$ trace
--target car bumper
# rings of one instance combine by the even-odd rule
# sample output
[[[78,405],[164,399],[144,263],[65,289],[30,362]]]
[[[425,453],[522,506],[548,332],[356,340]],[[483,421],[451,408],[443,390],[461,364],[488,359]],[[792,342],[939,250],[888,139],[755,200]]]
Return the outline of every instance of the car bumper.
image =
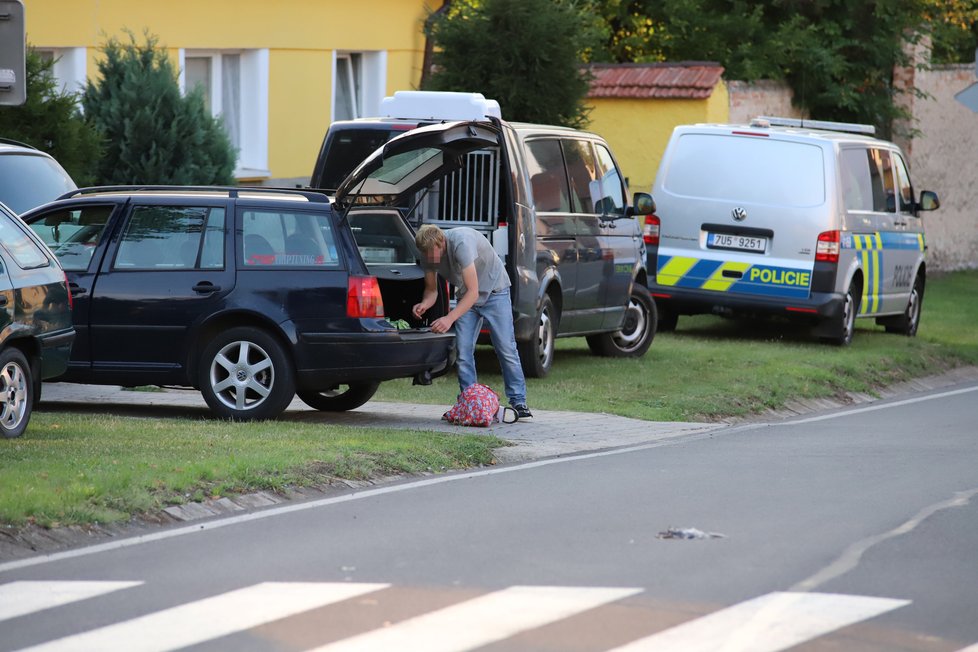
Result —
[[[40,374],[42,381],[60,376],[67,371],[71,350],[76,334],[74,328],[66,330],[38,336],[41,351]]]
[[[399,331],[358,333],[304,333],[300,337],[295,350],[297,384],[300,389],[320,389],[341,383],[380,381],[428,374],[433,377],[445,374],[455,362],[456,353],[454,332],[438,334],[423,330],[403,330]]]
[[[844,304],[844,296],[840,294],[813,292],[806,298],[768,297],[653,285],[650,290],[657,304],[661,308],[674,311],[678,314],[757,314],[778,315],[819,320],[837,319],[842,315]]]

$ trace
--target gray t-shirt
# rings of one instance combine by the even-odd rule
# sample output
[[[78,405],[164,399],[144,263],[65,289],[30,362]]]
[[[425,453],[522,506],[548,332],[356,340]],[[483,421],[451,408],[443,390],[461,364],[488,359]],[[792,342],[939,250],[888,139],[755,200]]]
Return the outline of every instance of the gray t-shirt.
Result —
[[[475,305],[483,305],[491,292],[508,288],[511,284],[502,261],[486,237],[471,227],[460,227],[443,231],[446,238],[445,252],[438,265],[424,264],[425,269],[434,269],[457,288],[456,293],[459,300],[466,291],[461,271],[474,262],[476,270],[479,287],[479,297]]]

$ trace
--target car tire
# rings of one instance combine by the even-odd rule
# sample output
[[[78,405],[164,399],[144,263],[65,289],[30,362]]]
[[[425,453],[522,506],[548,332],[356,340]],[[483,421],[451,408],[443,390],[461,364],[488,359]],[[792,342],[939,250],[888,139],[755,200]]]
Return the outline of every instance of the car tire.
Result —
[[[554,356],[556,334],[559,321],[559,314],[549,296],[545,295],[541,303],[537,318],[537,322],[532,339],[518,342],[518,350],[525,377],[542,378],[548,374],[553,362]]]
[[[900,334],[910,337],[914,337],[917,332],[921,315],[924,290],[924,280],[919,274],[915,279],[908,302],[907,306],[903,314],[889,322],[885,326],[886,332]]]
[[[652,342],[657,328],[657,309],[654,301],[646,288],[638,284],[634,284],[621,329],[611,333],[604,333],[587,336],[587,342],[591,351],[597,355],[607,357],[640,357],[645,354]]]
[[[239,421],[270,419],[277,417],[285,410],[295,395],[295,384],[293,366],[284,348],[277,339],[262,329],[251,327],[238,327],[219,334],[206,345],[200,360],[198,375],[200,391],[211,410],[219,417]]]
[[[335,412],[349,411],[361,406],[370,400],[379,388],[380,382],[368,382],[364,383],[342,384],[332,389],[320,391],[298,390],[297,395],[308,406],[320,411]]]
[[[822,338],[825,342],[839,346],[849,346],[853,340],[855,319],[856,315],[858,311],[861,294],[860,289],[855,282],[851,282],[845,295],[842,314],[838,317],[833,325],[833,329],[838,334]]]
[[[33,381],[31,367],[25,355],[18,349],[10,347],[0,352],[0,430],[5,438],[15,438],[21,436],[27,427],[34,403],[34,391],[35,385]]]

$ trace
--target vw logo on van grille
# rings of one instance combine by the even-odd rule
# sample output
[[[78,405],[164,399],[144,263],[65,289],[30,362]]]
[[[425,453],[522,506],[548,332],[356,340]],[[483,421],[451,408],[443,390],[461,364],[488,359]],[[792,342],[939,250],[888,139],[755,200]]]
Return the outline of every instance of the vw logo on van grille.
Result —
[[[738,221],[742,221],[746,219],[747,215],[746,210],[741,207],[736,207],[738,208],[733,209],[731,213],[734,220]]]

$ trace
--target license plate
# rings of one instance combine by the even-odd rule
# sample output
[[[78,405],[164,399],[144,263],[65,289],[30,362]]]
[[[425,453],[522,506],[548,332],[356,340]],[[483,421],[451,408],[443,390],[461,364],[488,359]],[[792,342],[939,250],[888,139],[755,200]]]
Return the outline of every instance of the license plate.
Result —
[[[735,235],[716,233],[708,233],[707,242],[707,247],[714,248],[730,249],[764,253],[766,250],[768,239],[763,237]]]

